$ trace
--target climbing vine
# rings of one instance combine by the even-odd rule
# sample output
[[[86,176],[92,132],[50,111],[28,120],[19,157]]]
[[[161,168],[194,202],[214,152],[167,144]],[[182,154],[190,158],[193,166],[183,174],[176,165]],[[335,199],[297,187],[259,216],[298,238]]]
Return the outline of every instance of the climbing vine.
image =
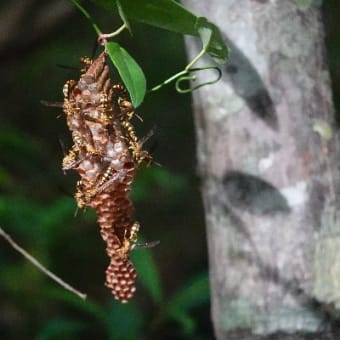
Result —
[[[150,154],[142,148],[143,142],[138,139],[131,121],[134,116],[134,108],[141,104],[146,92],[146,80],[142,69],[123,47],[116,42],[108,42],[126,29],[131,30],[129,16],[135,19],[144,19],[139,16],[141,12],[145,14],[144,18],[156,16],[148,16],[149,1],[115,1],[115,9],[123,21],[123,25],[111,33],[103,33],[88,12],[75,0],[70,0],[91,23],[98,36],[98,43],[104,47],[104,51],[95,59],[83,58],[83,72],[79,81],[71,80],[64,85],[64,110],[69,128],[72,133],[73,145],[63,161],[63,170],[76,170],[80,176],[75,196],[79,208],[92,207],[97,214],[101,235],[107,246],[106,251],[111,260],[106,272],[106,286],[110,288],[116,299],[126,303],[132,296],[135,290],[136,273],[128,255],[136,242],[140,224],[133,219],[133,206],[129,197],[134,176],[141,162],[151,165],[152,160]],[[207,52],[219,62],[225,61],[228,49],[220,43],[218,29],[205,18],[198,18],[172,0],[158,2],[152,1],[152,11],[158,10],[159,14],[164,14],[164,5],[168,6],[168,15],[178,14],[177,22],[183,15],[190,17],[194,26],[191,30],[202,38],[203,47],[199,54],[180,72],[150,90],[155,91],[175,80],[177,92],[186,93],[205,85],[214,83],[220,79],[221,73],[218,67],[212,66],[193,68],[194,64]],[[218,72],[217,79],[195,86],[191,89],[184,89],[179,85],[186,80],[195,81],[196,76],[192,73],[212,68]],[[116,68],[125,86],[111,83],[107,61],[108,56]],[[156,20],[151,24],[158,24]],[[103,1],[98,3],[109,4]],[[139,7],[138,13],[135,6]]]

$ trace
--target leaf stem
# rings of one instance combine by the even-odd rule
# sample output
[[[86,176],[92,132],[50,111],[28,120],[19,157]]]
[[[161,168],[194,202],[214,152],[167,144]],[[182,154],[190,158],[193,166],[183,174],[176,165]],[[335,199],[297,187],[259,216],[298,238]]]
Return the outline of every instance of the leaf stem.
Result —
[[[183,80],[194,80],[197,78],[194,76],[189,76],[190,72],[199,70],[197,69],[192,69],[193,65],[206,53],[206,48],[203,47],[202,49],[194,59],[185,67],[183,71],[176,73],[176,74],[150,89],[149,92],[157,91],[165,85],[166,85],[175,80],[177,80],[176,85],[176,90],[180,92],[181,93],[185,93],[178,90],[179,87],[177,86],[178,80],[182,81]]]
[[[105,34],[101,33],[99,34],[98,41],[101,43],[99,44],[105,45],[108,39],[112,38],[118,35],[126,28],[127,28],[127,25],[125,23],[122,25],[116,30],[114,32]]]
[[[74,288],[50,271],[45,267],[37,260],[21,247],[0,227],[0,236],[1,236],[17,251],[22,255],[36,267],[46,275],[56,282],[65,289],[73,293],[78,296],[82,299],[85,300],[87,296]]]
[[[185,70],[184,70],[180,72],[167,79],[161,83],[155,86],[148,91],[151,92],[156,91],[158,90],[164,86],[175,80],[180,77],[186,75],[188,72]]]
[[[78,9],[85,17],[86,18],[90,21],[94,29],[98,35],[101,35],[102,33],[98,26],[95,22],[94,20],[84,7],[81,6],[77,0],[69,0],[74,6],[78,8]]]
[[[206,48],[203,48],[195,58],[185,67],[185,71],[190,72],[190,71],[192,67],[206,52]]]

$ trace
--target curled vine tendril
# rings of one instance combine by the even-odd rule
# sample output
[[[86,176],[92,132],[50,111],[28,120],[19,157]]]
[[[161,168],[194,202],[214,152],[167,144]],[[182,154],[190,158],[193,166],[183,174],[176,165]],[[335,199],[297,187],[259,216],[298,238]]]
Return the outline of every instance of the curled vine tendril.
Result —
[[[157,91],[164,86],[174,81],[175,81],[175,85],[176,91],[182,94],[190,93],[199,88],[204,86],[213,84],[219,81],[222,76],[222,72],[220,68],[216,66],[207,66],[201,67],[196,68],[186,69],[178,73],[164,81],[160,84],[156,86],[149,90],[149,92]],[[207,71],[205,70],[213,70],[217,72],[216,78],[212,80],[204,82],[192,87],[186,88],[181,87],[181,84],[186,81],[194,81],[197,79],[197,75],[192,74],[195,72]]]
[[[177,78],[175,85],[176,90],[181,94],[190,93],[199,88],[204,86],[213,84],[217,82],[221,79],[222,75],[222,72],[219,67],[213,66],[205,66],[207,67],[198,68],[194,68],[190,70],[184,75]],[[204,71],[207,70],[213,70],[217,72],[217,75],[215,79],[201,83],[195,86],[187,88],[183,88],[179,85],[185,81],[194,81],[197,79],[196,75],[192,75],[191,73]]]
[[[176,91],[182,94],[190,93],[199,88],[204,86],[213,84],[219,81],[222,76],[222,72],[220,68],[216,66],[209,66],[194,68],[192,68],[195,63],[206,53],[206,47],[204,47],[193,60],[186,66],[184,70],[178,73],[164,81],[158,85],[149,90],[149,92],[157,91],[157,90],[173,81],[176,81],[175,84]],[[191,74],[194,72],[200,72],[206,70],[213,70],[217,72],[217,75],[216,79],[202,83],[190,88],[183,88],[179,85],[185,81],[194,81],[197,79],[196,75]]]
[[[160,84],[156,86],[149,90],[150,92],[158,90],[164,86],[176,80],[175,87],[178,92],[183,94],[186,93],[190,93],[199,88],[204,86],[213,84],[219,81],[222,76],[222,72],[219,67],[213,66],[202,67],[196,68],[186,69],[178,73],[164,81]],[[197,76],[191,73],[196,72],[206,71],[207,70],[213,70],[217,72],[217,76],[215,79],[202,83],[190,88],[182,88],[181,85],[184,81],[195,81],[197,78]]]

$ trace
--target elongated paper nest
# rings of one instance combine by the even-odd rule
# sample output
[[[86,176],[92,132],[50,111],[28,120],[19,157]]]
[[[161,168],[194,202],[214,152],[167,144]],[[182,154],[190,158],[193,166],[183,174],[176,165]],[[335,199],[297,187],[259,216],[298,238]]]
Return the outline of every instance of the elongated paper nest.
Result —
[[[139,165],[143,161],[149,164],[152,160],[147,151],[141,149],[141,144],[138,140],[131,122],[134,115],[134,110],[127,93],[122,85],[112,85],[109,76],[109,68],[106,64],[106,55],[104,51],[93,61],[87,58],[82,58],[84,69],[79,81],[71,80],[64,85],[64,110],[69,128],[72,134],[73,146],[63,160],[63,170],[73,169],[79,174],[80,179],[77,183],[77,190],[75,197],[79,208],[91,207],[96,211],[101,235],[106,244],[106,250],[111,262],[106,271],[106,286],[111,289],[116,299],[126,302],[132,297],[135,289],[136,272],[129,258],[129,254],[132,244],[136,242],[139,225],[133,218],[133,205],[129,198],[132,182]]]

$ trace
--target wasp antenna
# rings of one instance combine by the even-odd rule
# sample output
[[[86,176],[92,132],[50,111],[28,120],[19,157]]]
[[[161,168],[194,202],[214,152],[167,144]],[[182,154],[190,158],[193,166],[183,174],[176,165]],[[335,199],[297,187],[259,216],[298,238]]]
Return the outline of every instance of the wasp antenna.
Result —
[[[152,165],[153,164],[159,167],[163,167],[161,163],[154,161],[152,161]]]
[[[143,120],[141,116],[136,113],[133,114],[136,116],[142,123],[143,121]]]
[[[45,106],[50,107],[64,108],[63,107],[64,103],[60,102],[51,102],[43,100],[40,100],[40,103]]]
[[[140,244],[136,243],[131,246],[131,250],[146,249],[155,247],[159,245],[160,244],[160,240],[154,240],[156,241],[152,241],[143,243]]]
[[[61,147],[64,157],[66,154],[67,153],[65,144],[61,138],[58,138],[59,143]]]
[[[77,206],[74,213],[74,218],[76,218],[78,214],[79,209]]]
[[[153,128],[151,129],[150,129],[148,133],[142,138],[140,140],[140,144],[142,145],[146,142],[154,135],[155,129]]]

